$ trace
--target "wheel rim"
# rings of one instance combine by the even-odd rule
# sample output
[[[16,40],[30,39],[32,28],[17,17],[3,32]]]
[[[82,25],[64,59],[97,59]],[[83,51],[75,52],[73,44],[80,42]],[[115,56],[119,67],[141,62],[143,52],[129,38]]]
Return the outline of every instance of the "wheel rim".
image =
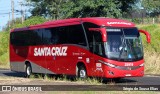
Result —
[[[80,77],[83,78],[86,76],[86,71],[84,70],[80,70]]]
[[[30,75],[31,73],[31,68],[29,67],[27,67],[27,75]]]

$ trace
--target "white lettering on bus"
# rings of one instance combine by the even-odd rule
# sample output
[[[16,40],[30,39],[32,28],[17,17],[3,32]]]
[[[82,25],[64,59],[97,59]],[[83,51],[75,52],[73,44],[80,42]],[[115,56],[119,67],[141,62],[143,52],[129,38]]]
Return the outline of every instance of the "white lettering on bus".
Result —
[[[49,47],[44,47],[42,48],[34,48],[34,56],[67,56],[67,52],[66,54],[68,47],[51,47],[53,48]]]
[[[108,22],[106,23],[110,25],[115,24],[122,24],[127,25],[131,25],[131,23],[123,22]]]

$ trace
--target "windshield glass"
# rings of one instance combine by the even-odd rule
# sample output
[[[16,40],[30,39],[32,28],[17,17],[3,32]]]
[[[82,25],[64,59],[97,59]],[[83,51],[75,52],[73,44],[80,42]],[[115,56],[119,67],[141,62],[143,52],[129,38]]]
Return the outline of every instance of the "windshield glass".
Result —
[[[121,61],[135,61],[139,60],[143,58],[143,53],[142,44],[139,32],[138,32],[137,28],[108,28],[110,27],[106,28],[107,36],[107,42],[105,42],[105,50],[106,56],[110,59]]]

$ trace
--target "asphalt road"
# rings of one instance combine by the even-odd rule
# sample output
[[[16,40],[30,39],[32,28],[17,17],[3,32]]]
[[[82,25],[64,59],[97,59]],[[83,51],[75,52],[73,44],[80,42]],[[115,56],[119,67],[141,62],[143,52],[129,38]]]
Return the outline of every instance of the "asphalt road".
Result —
[[[145,75],[144,77],[136,77],[124,78],[114,84],[121,85],[160,85],[160,76]],[[18,77],[23,78],[23,76],[24,78],[23,73],[19,73],[10,71],[11,70],[6,70],[0,69],[0,76],[11,77]],[[108,83],[108,80],[104,80],[103,83],[106,84]]]

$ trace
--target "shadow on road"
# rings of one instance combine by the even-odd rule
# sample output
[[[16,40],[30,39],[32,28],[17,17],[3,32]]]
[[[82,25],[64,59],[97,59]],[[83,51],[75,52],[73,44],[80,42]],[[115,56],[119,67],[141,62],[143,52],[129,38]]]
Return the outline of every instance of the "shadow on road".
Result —
[[[128,79],[130,78],[126,79],[124,78],[122,79],[117,79],[119,80],[115,79],[103,79],[102,83],[105,84],[120,84],[125,83],[129,84],[137,82],[136,80]]]
[[[2,73],[7,76],[18,77],[24,77],[24,73],[20,72],[9,72],[5,73]]]

